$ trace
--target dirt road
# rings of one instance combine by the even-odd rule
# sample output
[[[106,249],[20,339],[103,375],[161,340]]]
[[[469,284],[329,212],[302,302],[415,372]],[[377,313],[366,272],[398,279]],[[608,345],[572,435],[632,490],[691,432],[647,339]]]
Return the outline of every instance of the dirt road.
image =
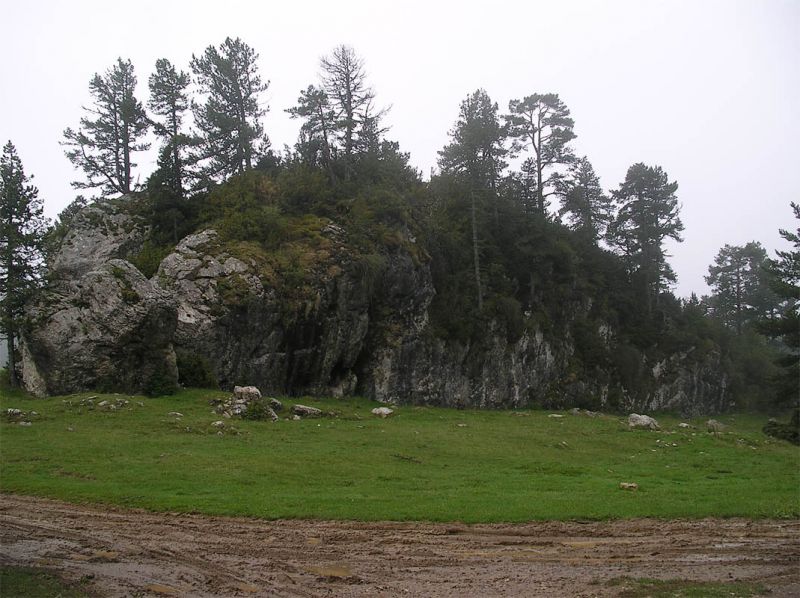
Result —
[[[610,522],[550,522],[515,525],[484,525],[302,521],[271,521],[178,514],[155,514],[142,511],[82,506],[35,498],[0,494],[0,564],[36,565],[59,571],[69,580],[93,575],[93,587],[103,596],[488,596],[614,596],[620,589],[605,582],[623,576],[706,581],[758,581],[772,590],[772,596],[800,596],[800,521],[752,521],[736,519],[687,521],[634,520]]]

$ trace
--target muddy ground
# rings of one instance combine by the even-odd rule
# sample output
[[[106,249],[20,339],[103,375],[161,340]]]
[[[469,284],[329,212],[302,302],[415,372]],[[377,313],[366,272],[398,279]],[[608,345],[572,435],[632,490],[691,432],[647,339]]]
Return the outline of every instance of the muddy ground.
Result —
[[[605,522],[544,522],[509,525],[484,525],[310,521],[275,521],[160,513],[77,505],[36,498],[4,494],[0,496],[0,564],[41,566],[61,573],[69,581],[92,575],[91,588],[103,596],[510,596],[614,596],[620,587],[607,585],[608,580],[623,576],[706,581],[756,581],[771,589],[771,596],[800,596],[800,521],[752,521],[740,519],[708,519],[693,521],[632,520]]]

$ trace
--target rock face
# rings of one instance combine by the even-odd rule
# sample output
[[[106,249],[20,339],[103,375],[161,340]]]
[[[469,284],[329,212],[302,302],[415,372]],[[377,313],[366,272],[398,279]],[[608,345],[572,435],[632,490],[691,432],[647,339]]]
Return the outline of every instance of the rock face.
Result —
[[[148,231],[143,219],[130,209],[133,198],[123,198],[111,201],[100,202],[87,206],[77,213],[50,266],[52,271],[63,280],[76,280],[114,258],[124,258],[140,249],[145,241]]]
[[[169,295],[153,285],[134,267],[124,260],[113,259],[68,284],[49,291],[43,300],[28,312],[35,326],[23,336],[23,379],[29,391],[41,396],[45,394],[63,394],[91,388],[108,391],[158,392],[175,384],[177,377],[176,361],[172,343],[176,320],[176,308]]]
[[[276,394],[341,396],[359,394],[387,403],[492,408],[542,407],[562,410],[575,406],[632,411],[677,410],[689,415],[718,412],[728,407],[727,387],[718,355],[675,354],[653,364],[640,355],[635,388],[609,370],[577,375],[570,367],[576,350],[568,322],[586,312],[587,306],[564,306],[566,323],[556,330],[528,322],[520,334],[510,335],[503,324],[489,320],[482,338],[464,343],[438,337],[429,319],[429,308],[436,293],[428,260],[411,235],[398,230],[403,241],[382,249],[380,254],[366,255],[349,241],[346,229],[323,219],[308,231],[314,240],[287,258],[249,249],[248,243],[225,243],[214,229],[202,230],[181,240],[148,282],[125,258],[140,248],[147,234],[139,219],[119,201],[87,207],[79,214],[53,262],[55,284],[31,310],[35,323],[22,346],[23,376],[27,387],[38,394],[62,393],[89,388],[141,390],[159,379],[175,380],[177,363],[203,363],[222,389],[242,384],[259,386],[267,396]],[[603,324],[598,331],[609,351],[614,352],[614,330]]]

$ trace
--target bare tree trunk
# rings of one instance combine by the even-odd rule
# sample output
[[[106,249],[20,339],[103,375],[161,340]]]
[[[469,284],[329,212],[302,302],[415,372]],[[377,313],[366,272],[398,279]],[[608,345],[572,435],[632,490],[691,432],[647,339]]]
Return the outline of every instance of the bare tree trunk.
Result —
[[[11,311],[9,307],[7,315],[9,322],[8,330],[6,331],[7,335],[8,367],[9,377],[9,383],[11,388],[17,388],[19,385],[19,381],[17,377],[14,344],[15,331],[13,326],[11,323]]]
[[[475,275],[477,290],[477,294],[479,311],[482,311],[483,307],[482,284],[481,286],[478,241],[476,207],[475,193],[471,190],[470,194],[471,202],[471,215],[474,264]]]

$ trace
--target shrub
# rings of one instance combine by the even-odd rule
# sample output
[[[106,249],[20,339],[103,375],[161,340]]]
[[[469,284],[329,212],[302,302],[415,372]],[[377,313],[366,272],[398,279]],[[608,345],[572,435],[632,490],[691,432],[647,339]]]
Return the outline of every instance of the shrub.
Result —
[[[177,357],[178,379],[180,384],[185,387],[207,388],[211,388],[215,389],[219,388],[218,382],[207,359],[199,355],[180,352],[175,356]]]

